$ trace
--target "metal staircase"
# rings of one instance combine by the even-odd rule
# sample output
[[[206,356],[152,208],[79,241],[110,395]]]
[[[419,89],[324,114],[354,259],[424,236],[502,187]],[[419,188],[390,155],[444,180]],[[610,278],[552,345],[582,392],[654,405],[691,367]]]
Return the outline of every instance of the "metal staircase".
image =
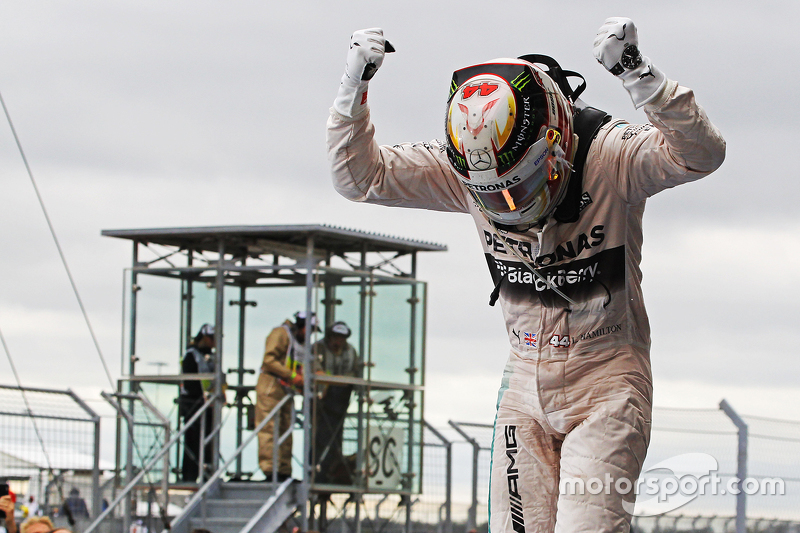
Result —
[[[203,528],[218,533],[272,533],[298,509],[300,503],[298,481],[291,479],[281,482],[224,482],[222,476],[263,427],[278,414],[285,404],[289,404],[294,418],[293,395],[286,395],[254,429],[246,439],[197,491],[178,516],[173,519],[168,529],[175,533],[188,533],[195,528]],[[136,475],[128,475],[130,480],[114,500],[89,526],[83,533],[94,533],[103,521],[111,518],[115,509],[124,501],[123,516],[127,518],[128,525],[123,520],[123,533],[129,529],[132,492],[145,475],[159,462],[164,461],[163,471],[168,472],[168,451],[185,433],[214,403],[217,395],[212,395],[180,430],[170,438]],[[141,401],[145,405],[150,405],[142,394],[108,394],[102,394],[133,427],[133,417],[124,410],[116,398]],[[277,449],[291,434],[293,427],[289,427],[284,433],[279,435],[277,423],[275,427],[273,458],[277,466]],[[167,507],[169,490],[168,475],[164,474],[162,481],[162,509]],[[219,429],[218,425],[207,438],[201,429],[201,442],[208,442]],[[276,480],[278,472],[274,469],[272,479]]]
[[[218,533],[270,533],[276,531],[278,527],[294,514],[299,503],[297,496],[297,482],[290,479],[281,483],[257,482],[222,482],[206,491],[205,498],[193,502],[172,524],[172,533],[188,533],[195,528],[203,528]]]

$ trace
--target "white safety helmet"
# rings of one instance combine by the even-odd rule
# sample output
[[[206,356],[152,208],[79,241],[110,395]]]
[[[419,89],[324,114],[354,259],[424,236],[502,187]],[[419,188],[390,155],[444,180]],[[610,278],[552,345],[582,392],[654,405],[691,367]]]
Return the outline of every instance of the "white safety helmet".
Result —
[[[485,215],[494,222],[510,226],[530,225],[547,217],[563,198],[571,171],[571,163],[577,143],[572,127],[573,106],[556,84],[542,69],[527,60],[504,58],[458,70],[453,75],[446,119],[448,160],[461,182],[466,186]]]
[[[307,324],[307,316],[306,311],[297,311],[294,315],[295,323],[296,327],[301,328],[305,327]],[[317,324],[317,320],[316,313],[312,312],[311,314],[310,323],[314,331],[319,331]]]
[[[343,321],[337,321],[327,328],[327,335],[338,335],[347,338],[352,334],[351,330],[347,324]]]

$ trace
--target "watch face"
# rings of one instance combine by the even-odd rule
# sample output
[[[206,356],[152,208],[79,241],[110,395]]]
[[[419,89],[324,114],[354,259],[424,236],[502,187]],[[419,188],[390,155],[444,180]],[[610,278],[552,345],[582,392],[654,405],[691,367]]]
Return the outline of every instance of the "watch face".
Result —
[[[642,57],[636,45],[628,44],[623,51],[620,62],[626,70],[632,70],[639,66],[642,62]]]

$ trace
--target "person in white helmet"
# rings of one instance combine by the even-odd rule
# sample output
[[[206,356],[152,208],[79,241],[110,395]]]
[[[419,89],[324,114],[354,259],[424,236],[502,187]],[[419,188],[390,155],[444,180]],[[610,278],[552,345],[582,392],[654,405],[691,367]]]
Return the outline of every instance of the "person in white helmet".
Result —
[[[575,75],[545,56],[499,59],[455,71],[447,104],[446,140],[378,147],[367,103],[368,81],[381,65],[387,48],[381,29],[360,30],[353,34],[345,72],[328,123],[328,148],[335,189],[353,201],[472,214],[495,285],[490,303],[500,299],[511,347],[498,398],[490,487],[490,530],[526,532],[629,532],[635,485],[645,457],[650,435],[652,384],[649,357],[650,333],[641,290],[642,217],[647,198],[662,190],[702,178],[717,169],[724,160],[725,142],[688,89],[669,79],[639,52],[637,31],[631,19],[608,18],[594,40],[594,57],[621,81],[637,109],[643,107],[650,123],[632,126],[578,100],[585,83],[574,90],[565,79]]]
[[[255,424],[259,425],[287,394],[294,394],[294,390],[303,391],[303,372],[302,363],[305,351],[306,326],[316,329],[316,316],[312,313],[309,321],[304,310],[294,313],[294,321],[286,320],[280,325],[272,329],[266,339],[263,360],[255,389],[256,393]],[[267,422],[258,435],[258,456],[259,466],[268,480],[272,479],[274,466],[277,481],[284,481],[292,476],[292,436],[290,432],[277,451],[277,465],[274,464],[274,424],[278,423],[278,432],[279,436],[290,430],[294,422],[292,418],[292,405],[287,401],[273,420]]]
[[[314,445],[312,451],[313,464],[319,467],[315,476],[315,483],[352,484],[352,466],[342,452],[344,427],[354,385],[342,384],[324,384],[319,387],[319,398],[314,405]],[[326,327],[324,338],[313,344],[311,350],[315,363],[315,372],[319,374],[359,378],[363,376],[364,364],[356,349],[347,341],[353,332],[344,321],[337,321]]]

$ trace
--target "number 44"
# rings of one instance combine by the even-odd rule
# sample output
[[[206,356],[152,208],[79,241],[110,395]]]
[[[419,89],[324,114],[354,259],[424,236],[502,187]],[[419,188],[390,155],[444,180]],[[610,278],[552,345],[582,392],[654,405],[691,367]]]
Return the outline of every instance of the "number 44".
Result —
[[[549,342],[549,344],[555,347],[570,347],[570,337],[567,335],[562,336],[558,335],[553,335]]]

